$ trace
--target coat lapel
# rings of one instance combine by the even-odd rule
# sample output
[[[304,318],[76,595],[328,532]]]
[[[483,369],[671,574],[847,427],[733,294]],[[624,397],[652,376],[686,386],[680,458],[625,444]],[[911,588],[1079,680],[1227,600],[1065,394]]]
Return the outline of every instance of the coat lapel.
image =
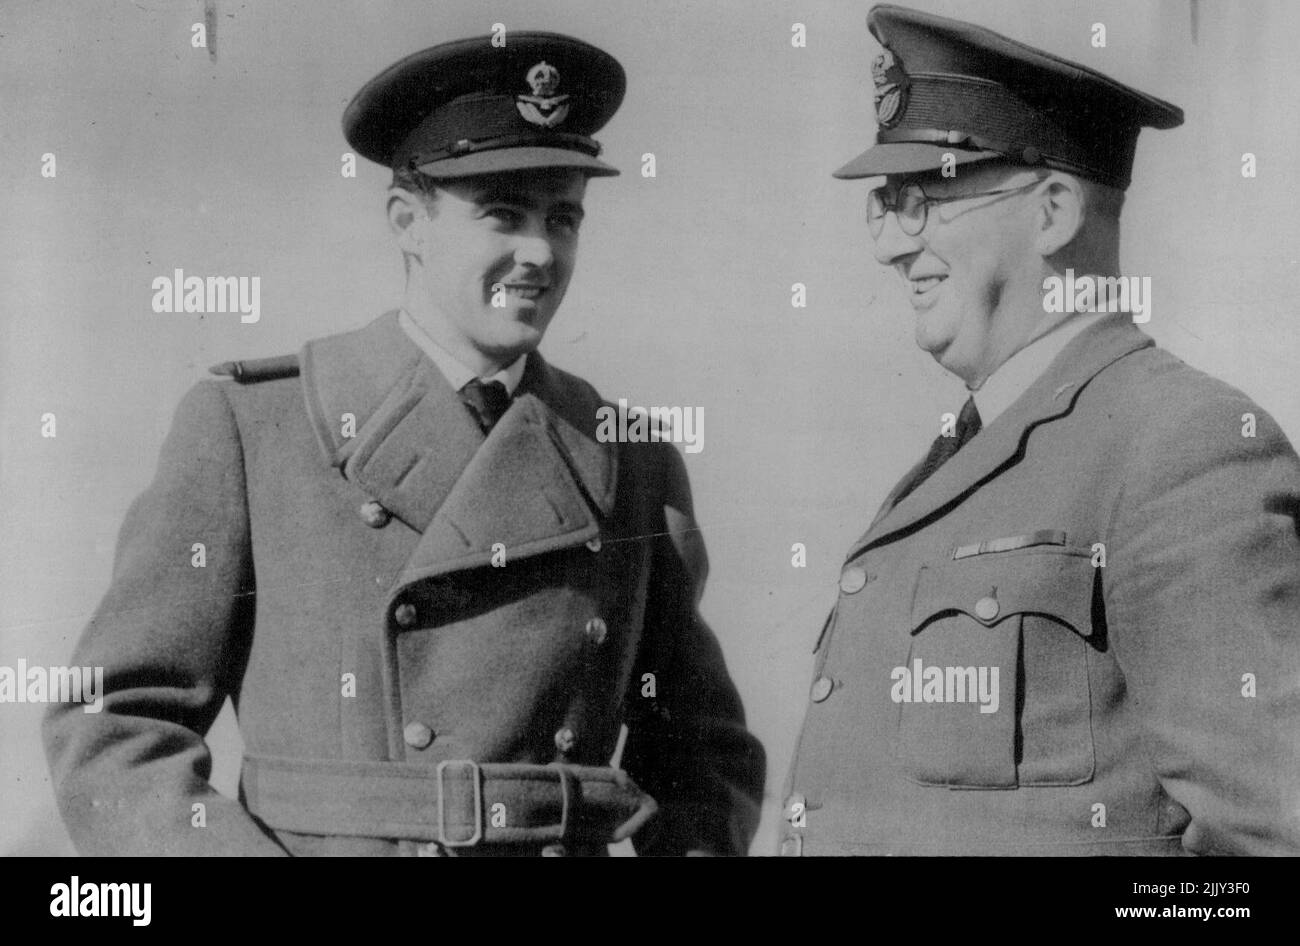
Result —
[[[523,380],[511,406],[471,458],[440,505],[394,587],[452,571],[489,565],[496,543],[504,546],[507,562],[587,542],[600,535],[602,519],[613,513],[617,475],[617,444],[601,444],[595,440],[596,411],[602,402],[588,386],[551,368],[537,352],[530,355]]]
[[[483,441],[481,432],[443,376],[402,330],[394,313],[389,313],[359,331],[310,342],[302,354],[304,393],[326,461],[414,530],[423,532]],[[349,414],[356,429],[352,437],[342,433]]]
[[[896,501],[896,498],[906,484],[912,481],[918,474],[925,461],[924,455],[898,481],[890,491],[878,510],[868,529],[868,536],[875,527],[892,509]]]
[[[1126,315],[1103,320],[1080,333],[1011,407],[969,442],[957,454],[896,505],[892,505],[895,496],[915,472],[915,467],[897,484],[866,534],[850,549],[849,559],[871,546],[940,512],[1007,466],[1020,460],[1024,440],[1033,428],[1068,413],[1081,389],[1107,366],[1128,353],[1153,345],[1154,341],[1134,326]]]
[[[598,396],[586,383],[550,367],[538,352],[530,353],[523,378],[510,408],[485,439],[444,376],[403,332],[394,312],[387,314],[361,330],[308,343],[302,354],[304,395],[326,461],[422,536],[397,581],[401,584],[449,571],[488,564],[495,544],[505,545],[507,561],[587,541],[600,533],[600,519],[612,514],[617,476],[617,445],[596,442]],[[346,414],[355,417],[355,437],[342,434]]]

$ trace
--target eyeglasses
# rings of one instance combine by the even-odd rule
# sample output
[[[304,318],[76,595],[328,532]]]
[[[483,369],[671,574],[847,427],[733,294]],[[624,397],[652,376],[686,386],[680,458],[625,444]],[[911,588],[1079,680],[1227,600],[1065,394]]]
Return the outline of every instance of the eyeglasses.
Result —
[[[900,188],[893,202],[889,202],[884,188],[876,188],[869,193],[867,203],[867,221],[869,231],[873,239],[878,239],[883,231],[887,213],[892,210],[896,214],[900,228],[905,235],[917,236],[924,230],[927,220],[927,212],[929,204],[939,204],[979,197],[1011,194],[1037,186],[1041,179],[1037,179],[1026,184],[1013,188],[955,195],[946,197],[927,197],[919,183],[909,183]]]

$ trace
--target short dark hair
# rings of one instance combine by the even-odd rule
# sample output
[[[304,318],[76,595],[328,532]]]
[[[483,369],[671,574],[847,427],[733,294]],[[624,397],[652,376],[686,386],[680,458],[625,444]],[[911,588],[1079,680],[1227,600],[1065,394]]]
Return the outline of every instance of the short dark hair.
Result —
[[[405,166],[401,166],[394,169],[391,187],[403,189],[418,195],[424,200],[426,207],[431,208],[437,197],[438,189],[438,184],[435,179],[413,168]]]

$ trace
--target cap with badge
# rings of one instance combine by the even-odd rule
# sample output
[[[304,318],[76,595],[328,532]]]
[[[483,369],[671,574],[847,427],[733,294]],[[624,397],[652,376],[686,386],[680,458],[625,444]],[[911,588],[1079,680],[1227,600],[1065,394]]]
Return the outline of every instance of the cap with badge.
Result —
[[[873,61],[874,98],[878,129],[875,145],[833,174],[846,179],[920,172],[940,168],[947,161],[960,164],[1000,158],[1069,172],[1122,190],[1129,184],[1138,135],[1143,126],[1167,130],[1183,123],[1180,108],[1122,84],[1098,72],[972,24],[889,5],[878,5],[869,12],[867,27],[885,50]]]
[[[616,112],[625,94],[626,78],[620,63],[607,53],[581,40],[551,32],[511,32],[505,34],[504,45],[495,45],[491,36],[448,42],[407,56],[368,82],[347,107],[342,120],[346,139],[359,154],[388,167],[415,169],[434,178],[453,178],[504,171],[561,167],[578,168],[593,176],[612,176],[620,172],[597,158],[602,146],[592,138]]]

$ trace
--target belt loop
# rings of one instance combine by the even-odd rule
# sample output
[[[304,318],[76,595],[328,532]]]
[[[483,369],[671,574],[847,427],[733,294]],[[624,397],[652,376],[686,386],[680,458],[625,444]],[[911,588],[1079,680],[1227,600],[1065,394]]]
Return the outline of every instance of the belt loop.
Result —
[[[439,842],[446,848],[474,846],[483,838],[483,815],[481,770],[476,762],[469,760],[444,760],[438,764],[436,771],[437,786],[438,836]],[[472,798],[474,829],[470,838],[448,838],[446,815],[447,800],[446,773],[449,766],[457,768],[457,773],[468,773],[472,784]]]
[[[561,814],[559,827],[558,840],[562,841],[566,839],[572,826],[572,821],[576,819],[576,812],[574,808],[581,794],[581,785],[577,775],[566,765],[559,763],[550,763],[548,767],[552,767],[558,772],[561,795]]]

